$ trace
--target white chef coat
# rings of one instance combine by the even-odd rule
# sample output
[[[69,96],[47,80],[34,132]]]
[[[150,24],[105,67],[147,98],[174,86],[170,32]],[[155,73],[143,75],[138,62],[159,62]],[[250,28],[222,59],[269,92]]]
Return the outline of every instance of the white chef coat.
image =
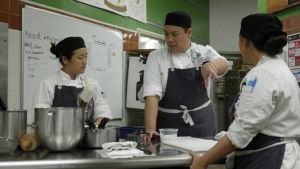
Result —
[[[32,107],[35,108],[51,108],[53,102],[55,90],[55,85],[57,85],[57,74],[55,74],[41,81],[36,91],[35,92],[33,99],[33,103]],[[105,95],[102,91],[102,90],[97,81],[91,78],[87,77],[86,78],[87,81],[91,80],[92,83],[96,84],[96,87],[95,92],[93,96],[94,106],[94,117],[93,117],[95,120],[100,117],[106,117],[112,120],[112,116],[111,111],[108,105],[106,100]],[[65,86],[73,86],[78,88],[82,88],[83,86],[82,82],[80,77],[85,75],[81,74],[76,76],[75,80],[72,80],[68,74],[61,70],[59,70],[59,72],[62,76],[62,85]]]
[[[139,93],[139,97],[141,101],[140,95],[144,98],[148,96],[159,96],[160,100],[163,98],[166,88],[168,76],[168,70],[170,67],[170,61],[168,58],[168,45],[158,50],[151,52],[148,57],[146,67],[144,74],[144,82],[143,87],[140,91],[144,94]],[[180,69],[185,69],[195,67],[193,61],[193,57],[191,51],[193,48],[196,53],[200,54],[199,61],[199,66],[202,66],[202,63],[206,61],[212,61],[218,59],[222,59],[227,60],[216,52],[212,47],[208,46],[197,45],[196,43],[191,43],[191,47],[184,53],[172,53],[173,62],[175,68]],[[227,71],[222,75],[217,77],[223,76]],[[208,93],[211,91],[207,91]]]
[[[284,137],[300,137],[300,90],[296,80],[284,61],[277,56],[273,57],[263,56],[256,66],[243,78],[240,88],[242,91],[239,99],[235,105],[236,110],[235,115],[235,119],[229,128],[227,134],[233,145],[234,145],[238,148],[245,148],[259,132],[269,136]],[[300,168],[300,148],[296,141],[286,144],[286,147],[281,168],[282,169],[296,169]]]

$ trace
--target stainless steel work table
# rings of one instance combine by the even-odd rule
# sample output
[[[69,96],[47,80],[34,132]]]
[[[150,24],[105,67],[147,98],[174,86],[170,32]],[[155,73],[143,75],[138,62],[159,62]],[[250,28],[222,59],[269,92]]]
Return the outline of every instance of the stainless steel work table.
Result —
[[[154,139],[150,142],[143,141],[137,146],[149,150],[151,150],[154,155],[148,156],[134,157],[131,159],[111,159],[102,157],[99,152],[104,150],[98,149],[93,149],[75,148],[67,152],[51,152],[45,149],[41,148],[37,149],[32,152],[24,152],[21,148],[17,148],[13,153],[9,154],[0,154],[0,168],[20,168],[24,169],[31,168],[29,169],[36,168],[101,168],[110,169],[114,168],[118,169],[127,168],[147,168],[164,167],[185,166],[189,166],[192,158],[189,156],[187,151],[177,149],[173,147],[167,146],[160,143],[159,139]],[[218,163],[223,164],[225,163],[225,159],[221,159]],[[202,152],[198,152],[199,154]]]

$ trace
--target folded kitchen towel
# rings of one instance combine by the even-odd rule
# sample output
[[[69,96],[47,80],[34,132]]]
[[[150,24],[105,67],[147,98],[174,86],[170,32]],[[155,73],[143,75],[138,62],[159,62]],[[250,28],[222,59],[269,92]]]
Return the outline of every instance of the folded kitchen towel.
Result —
[[[134,150],[137,145],[137,143],[136,142],[128,141],[126,142],[110,142],[102,144],[102,148],[106,151],[104,152],[110,152],[114,150]]]
[[[138,157],[144,154],[144,152],[137,149],[132,149],[130,150],[116,150],[108,152],[105,151],[106,155],[110,158],[114,159],[121,158],[129,158]]]

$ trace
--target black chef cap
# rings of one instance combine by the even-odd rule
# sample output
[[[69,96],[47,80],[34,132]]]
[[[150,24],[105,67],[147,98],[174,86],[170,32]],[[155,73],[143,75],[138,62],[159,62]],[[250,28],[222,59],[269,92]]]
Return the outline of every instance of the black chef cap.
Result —
[[[252,14],[242,19],[241,25],[240,34],[241,35],[245,37],[251,37],[257,34],[271,34],[273,33],[278,34],[285,33],[283,32],[282,31],[282,24],[280,20],[275,16],[271,14]]]
[[[82,48],[86,48],[84,40],[80,37],[68,37],[59,42],[54,48],[52,47],[50,51],[58,57],[59,55],[59,57],[63,55],[67,55],[76,50]]]
[[[179,11],[174,11],[176,12],[171,12],[167,14],[165,24],[166,25],[178,26],[184,28],[191,28],[191,17],[187,14],[185,12]]]

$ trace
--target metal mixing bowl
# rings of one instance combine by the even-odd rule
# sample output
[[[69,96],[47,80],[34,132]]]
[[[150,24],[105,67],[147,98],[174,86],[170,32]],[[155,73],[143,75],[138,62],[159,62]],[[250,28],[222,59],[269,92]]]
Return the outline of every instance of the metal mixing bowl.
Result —
[[[0,136],[0,154],[6,154],[11,153],[16,149],[20,142],[20,141],[12,139],[10,139],[3,137]]]

